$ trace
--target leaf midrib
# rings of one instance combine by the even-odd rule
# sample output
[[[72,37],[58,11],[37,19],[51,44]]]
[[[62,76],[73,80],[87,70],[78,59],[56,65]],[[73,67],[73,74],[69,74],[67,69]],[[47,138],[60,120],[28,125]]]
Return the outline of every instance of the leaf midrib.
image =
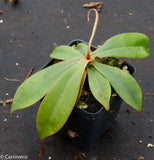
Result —
[[[99,84],[97,78],[96,80],[96,74],[97,73],[93,72],[93,75],[95,75],[93,78],[94,78],[96,83],[98,84],[95,84],[99,87],[96,88],[101,88]],[[102,73],[101,75],[103,76]],[[99,71],[99,73],[100,73],[100,72]],[[103,97],[104,97],[104,96],[103,95]]]

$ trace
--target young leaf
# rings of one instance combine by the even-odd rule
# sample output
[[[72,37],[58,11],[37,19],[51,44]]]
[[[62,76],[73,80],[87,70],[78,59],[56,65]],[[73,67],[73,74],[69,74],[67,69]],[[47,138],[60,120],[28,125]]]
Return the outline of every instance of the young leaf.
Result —
[[[127,103],[134,108],[139,111],[141,111],[142,105],[142,93],[140,87],[134,78],[128,73],[127,72],[120,69],[116,67],[114,67],[99,63],[95,61],[95,62],[92,63],[97,70],[108,79],[112,86],[122,99]]]
[[[148,48],[147,47],[149,42],[149,38],[145,35],[140,33],[124,33],[112,37],[108,40],[99,48],[91,54],[93,58],[94,57],[116,57],[133,58],[143,58],[149,56]]]
[[[41,99],[49,90],[61,77],[62,76],[66,74],[66,69],[71,67],[71,66],[79,61],[79,58],[75,58],[75,59],[67,61],[67,62],[65,61],[61,62],[46,68],[36,73],[29,78],[20,85],[15,94],[13,102],[11,109],[11,113],[12,112],[15,110],[22,109],[28,107],[32,105]]]
[[[76,47],[77,50],[83,54],[83,56],[86,56],[87,54],[88,49],[88,45],[84,43],[78,43]]]
[[[63,60],[67,60],[78,57],[83,57],[82,53],[79,52],[79,51],[72,47],[63,45],[61,46],[60,46],[54,49],[52,53],[50,55],[51,59],[52,58]]]
[[[108,80],[93,67],[88,67],[88,78],[90,89],[95,98],[103,105],[106,110],[109,110],[109,103],[111,95],[111,88]]]
[[[68,118],[74,106],[75,105],[79,90],[82,77],[83,74],[86,66],[88,62],[86,59],[82,58],[77,62],[73,64],[68,68],[66,69],[65,74],[61,76],[59,80],[50,88],[50,90],[44,99],[38,111],[37,118],[37,126],[40,138],[40,139],[44,139],[46,137],[55,133],[60,129],[61,129],[64,124]]]

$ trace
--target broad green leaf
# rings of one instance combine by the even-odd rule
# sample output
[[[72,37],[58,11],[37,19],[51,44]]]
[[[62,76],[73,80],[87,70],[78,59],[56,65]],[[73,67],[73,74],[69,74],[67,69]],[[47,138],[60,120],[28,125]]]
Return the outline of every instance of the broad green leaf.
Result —
[[[20,85],[15,94],[13,102],[11,109],[11,113],[12,112],[15,110],[22,109],[28,107],[32,105],[41,99],[49,90],[61,77],[62,76],[66,74],[66,69],[71,67],[71,66],[79,61],[79,58],[75,58],[75,59],[67,61],[67,62],[65,61],[61,62],[46,68],[36,73],[29,78]]]
[[[87,54],[88,49],[88,45],[84,43],[78,43],[76,47],[77,50],[83,54],[83,56],[86,56]]]
[[[88,67],[88,78],[90,89],[95,98],[104,106],[106,110],[109,110],[109,103],[111,95],[111,88],[108,80],[93,67]]]
[[[88,62],[89,61],[83,58],[82,58],[77,62],[73,64],[73,65],[66,69],[65,74],[61,76],[59,80],[53,85],[41,104],[37,115],[37,126],[40,138],[40,139],[44,139],[46,137],[55,133],[60,129],[61,129],[64,124],[67,120],[76,102],[78,94],[80,87],[81,80],[86,66]]]
[[[78,57],[83,57],[82,53],[79,52],[79,51],[72,47],[63,45],[61,46],[60,46],[54,49],[52,53],[50,55],[51,59],[52,58],[63,60],[67,60]]]
[[[112,86],[121,98],[127,103],[134,108],[139,111],[141,111],[142,105],[142,93],[140,87],[134,78],[128,73],[127,72],[120,69],[119,68],[110,66],[96,62],[93,62],[94,67],[103,75],[107,78]]]
[[[145,35],[140,33],[122,33],[124,34],[119,34],[110,38],[110,39],[105,42],[102,46],[92,53],[92,57],[116,57],[133,58],[143,58],[149,56],[148,48],[147,47],[149,42],[149,38]]]

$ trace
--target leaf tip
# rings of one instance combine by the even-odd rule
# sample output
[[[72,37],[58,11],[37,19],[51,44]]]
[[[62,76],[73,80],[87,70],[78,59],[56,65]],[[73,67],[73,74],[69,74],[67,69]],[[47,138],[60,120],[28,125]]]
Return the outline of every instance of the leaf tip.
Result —
[[[14,112],[10,112],[10,116],[12,117],[13,113]]]
[[[15,110],[17,110],[16,106],[15,108],[15,103],[14,102],[16,101],[13,101],[10,111],[11,116]]]
[[[10,111],[11,117],[15,109],[13,109],[12,105]]]
[[[108,111],[109,112],[110,111],[110,107],[111,106],[108,105],[104,106],[107,112]]]
[[[140,112],[139,110],[137,113],[137,116],[139,116]]]

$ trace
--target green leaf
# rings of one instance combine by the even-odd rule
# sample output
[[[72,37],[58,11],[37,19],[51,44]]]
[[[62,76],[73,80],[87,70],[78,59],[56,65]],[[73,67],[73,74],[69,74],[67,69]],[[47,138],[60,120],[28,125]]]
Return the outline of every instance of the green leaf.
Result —
[[[28,107],[32,105],[41,99],[49,90],[61,77],[62,76],[66,74],[66,69],[71,67],[71,66],[79,61],[79,58],[75,58],[77,59],[70,60],[66,62],[66,61],[61,62],[46,68],[36,73],[30,77],[20,85],[15,94],[13,102],[11,109],[11,113],[12,112],[16,110],[21,109]]]
[[[86,66],[88,62],[86,59],[82,58],[77,62],[68,68],[66,70],[64,75],[60,76],[60,78],[50,89],[50,90],[44,99],[38,111],[37,118],[37,126],[40,138],[40,139],[44,139],[46,137],[55,133],[62,128],[62,127],[67,120],[76,102],[78,94],[80,87],[81,80]]]
[[[127,72],[120,69],[116,67],[109,66],[104,64],[101,64],[97,62],[93,62],[94,67],[103,75],[107,78],[112,86],[121,98],[127,103],[134,108],[139,111],[141,111],[142,105],[142,93],[140,87],[134,78],[128,73]]]
[[[52,58],[63,60],[67,60],[78,57],[83,57],[82,53],[79,52],[79,51],[72,47],[63,45],[61,46],[60,46],[54,49],[52,53],[50,55],[51,59]]]
[[[143,58],[149,56],[148,48],[147,47],[149,42],[149,38],[145,35],[140,33],[124,33],[112,37],[108,40],[99,48],[91,54],[93,58],[94,57],[116,57],[133,58]]]
[[[79,52],[83,54],[83,56],[87,56],[88,49],[88,45],[84,43],[78,43],[76,47],[76,48]]]
[[[106,110],[109,110],[109,103],[111,95],[111,88],[108,80],[93,67],[88,67],[88,78],[90,89],[95,98],[103,105]]]

